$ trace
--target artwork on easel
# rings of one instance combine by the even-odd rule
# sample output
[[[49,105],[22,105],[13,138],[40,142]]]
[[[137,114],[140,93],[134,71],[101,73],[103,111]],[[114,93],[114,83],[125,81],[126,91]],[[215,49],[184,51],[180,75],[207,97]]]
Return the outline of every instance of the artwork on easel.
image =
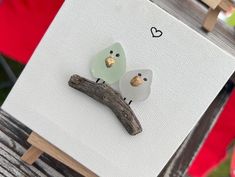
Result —
[[[77,0],[79,1],[65,1],[61,10],[39,45],[17,84],[11,92],[3,106],[3,108],[46,140],[98,175],[111,177],[115,176],[122,177],[130,176],[139,177],[156,177],[161,171],[188,134],[200,119],[228,79],[234,71],[235,65],[233,58],[199,34],[149,1],[137,0],[110,0],[88,1]],[[115,68],[119,68],[116,73]]]
[[[144,69],[134,70],[126,72],[126,58],[124,50],[120,43],[114,43],[114,44],[98,53],[92,60],[91,65],[91,72],[94,77],[97,78],[96,82],[89,80],[78,75],[73,75],[70,80],[69,83],[70,86],[82,92],[91,97],[97,101],[109,107],[120,121],[123,125],[130,135],[135,135],[143,131],[140,123],[130,106],[133,101],[142,101],[146,100],[149,96],[151,91],[151,85],[153,74],[150,69]],[[119,91],[114,90],[110,85],[114,84],[119,81]]]

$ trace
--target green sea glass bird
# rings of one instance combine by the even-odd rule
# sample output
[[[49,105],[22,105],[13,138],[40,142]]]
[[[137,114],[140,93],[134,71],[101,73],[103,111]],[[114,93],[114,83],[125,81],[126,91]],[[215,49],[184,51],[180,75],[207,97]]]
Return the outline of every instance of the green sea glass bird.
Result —
[[[101,79],[105,82],[109,84],[112,84],[118,81],[123,75],[126,71],[126,57],[123,48],[120,43],[114,43],[114,44],[100,52],[95,56],[93,57],[91,65],[91,72],[94,77],[97,78],[97,83]]]

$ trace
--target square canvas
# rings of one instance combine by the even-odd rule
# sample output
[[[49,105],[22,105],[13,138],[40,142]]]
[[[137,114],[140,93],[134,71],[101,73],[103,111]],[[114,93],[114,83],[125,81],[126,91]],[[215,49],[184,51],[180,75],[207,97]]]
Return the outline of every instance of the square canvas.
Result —
[[[4,104],[2,108],[33,130],[100,176],[105,177],[156,177],[193,127],[198,121],[234,71],[235,67],[235,62],[234,58],[200,35],[155,5],[146,0],[101,0],[97,1],[67,0],[64,4],[50,27],[34,53],[30,61]],[[82,93],[69,87],[68,82],[71,75],[78,74],[91,80],[95,81],[90,72],[91,59],[97,53],[116,42],[120,42],[125,50],[127,61],[127,71],[138,69],[151,69],[153,74],[150,97],[146,101],[140,102],[134,102],[130,105],[143,127],[143,132],[135,136],[130,136],[123,127],[111,110]],[[117,89],[117,83],[113,87]]]

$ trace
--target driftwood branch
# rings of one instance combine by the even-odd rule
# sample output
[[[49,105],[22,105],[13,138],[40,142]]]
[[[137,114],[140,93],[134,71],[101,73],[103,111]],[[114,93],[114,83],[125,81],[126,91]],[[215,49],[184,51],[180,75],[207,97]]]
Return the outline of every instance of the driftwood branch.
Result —
[[[139,122],[134,113],[130,107],[123,99],[120,93],[119,93],[112,88],[106,84],[96,83],[85,78],[81,77],[78,75],[74,75],[70,78],[69,82],[69,86],[80,91],[94,99],[99,102],[109,107],[123,125],[130,135],[135,135],[141,132],[142,128]]]

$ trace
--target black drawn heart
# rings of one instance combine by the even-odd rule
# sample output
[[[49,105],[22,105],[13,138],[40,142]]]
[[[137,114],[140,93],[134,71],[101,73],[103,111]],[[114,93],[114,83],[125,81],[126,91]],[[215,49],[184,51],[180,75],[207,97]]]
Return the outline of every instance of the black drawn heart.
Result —
[[[163,32],[162,31],[157,29],[156,27],[152,27],[151,29],[151,33],[153,38],[158,38],[162,36],[163,34]]]

